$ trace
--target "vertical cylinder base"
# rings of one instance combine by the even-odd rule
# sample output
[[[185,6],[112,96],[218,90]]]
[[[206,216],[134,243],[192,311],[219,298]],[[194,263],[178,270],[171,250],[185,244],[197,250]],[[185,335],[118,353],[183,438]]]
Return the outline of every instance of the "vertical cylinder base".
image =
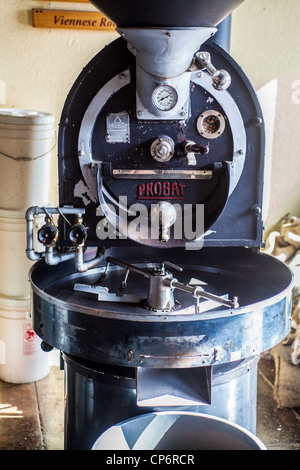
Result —
[[[89,450],[100,435],[111,426],[138,415],[155,411],[189,411],[211,415],[226,419],[239,425],[255,434],[256,428],[257,371],[258,356],[240,361],[225,364],[213,367],[212,384],[212,400],[210,405],[199,405],[188,407],[138,407],[136,403],[136,388],[135,369],[131,368],[105,365],[93,363],[69,356],[64,353],[65,369],[65,391],[66,396],[65,419],[65,450]],[[194,369],[190,369],[192,374]]]

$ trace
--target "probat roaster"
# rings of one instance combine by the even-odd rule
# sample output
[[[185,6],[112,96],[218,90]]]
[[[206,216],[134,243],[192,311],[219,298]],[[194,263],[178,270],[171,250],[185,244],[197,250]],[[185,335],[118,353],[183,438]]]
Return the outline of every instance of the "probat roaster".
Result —
[[[188,410],[225,418],[256,433],[257,365],[260,354],[279,343],[288,334],[292,278],[290,270],[277,260],[261,253],[263,226],[262,214],[264,167],[264,120],[256,95],[246,76],[230,55],[213,40],[219,25],[242,0],[151,0],[92,0],[93,4],[115,23],[120,37],[100,51],[84,68],[68,94],[61,116],[58,141],[59,207],[30,207],[27,212],[27,256],[36,262],[30,272],[34,330],[42,338],[44,350],[56,348],[62,352],[65,374],[65,449],[90,449],[99,435],[116,423],[150,411]],[[34,248],[33,221],[38,214],[45,214],[45,222],[38,232],[39,249]]]

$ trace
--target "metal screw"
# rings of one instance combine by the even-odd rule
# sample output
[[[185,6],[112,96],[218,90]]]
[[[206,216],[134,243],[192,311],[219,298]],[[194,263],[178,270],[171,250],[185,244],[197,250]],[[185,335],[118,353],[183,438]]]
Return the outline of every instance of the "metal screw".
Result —
[[[253,209],[254,214],[257,216],[259,216],[261,213],[261,208],[258,206],[254,206]]]
[[[261,125],[263,121],[261,117],[258,116],[254,118],[254,124],[255,126],[259,126]]]
[[[220,350],[219,348],[215,348],[214,351],[214,359],[215,361],[219,361],[220,359]]]
[[[129,363],[132,359],[135,353],[134,349],[129,349],[127,352],[127,359]]]

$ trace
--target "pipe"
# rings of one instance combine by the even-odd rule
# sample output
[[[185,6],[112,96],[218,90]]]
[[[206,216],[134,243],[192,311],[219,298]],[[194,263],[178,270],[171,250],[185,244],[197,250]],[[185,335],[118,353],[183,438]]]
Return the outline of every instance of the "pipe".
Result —
[[[75,248],[75,265],[76,271],[81,273],[85,272],[89,269],[95,267],[100,264],[103,259],[103,255],[99,256],[97,256],[94,258],[88,261],[84,261],[83,253],[83,249],[82,245]]]
[[[221,46],[225,51],[229,53],[230,49],[231,37],[231,31],[232,15],[230,15],[224,19],[217,27],[217,33],[212,37],[212,41]]]
[[[33,242],[33,224],[35,216],[41,214],[45,214],[46,216],[51,218],[51,214],[58,214],[64,216],[66,214],[76,215],[78,220],[82,218],[82,216],[85,212],[84,208],[64,207],[61,208],[57,207],[46,207],[31,206],[26,212],[25,218],[26,220],[26,236],[27,240],[26,253],[27,257],[32,261],[37,261],[44,257],[47,265],[55,265],[73,258],[75,259],[75,267],[78,272],[85,272],[89,269],[94,267],[101,263],[103,255],[88,261],[84,261],[83,252],[83,245],[77,246],[75,247],[75,251],[70,251],[63,253],[58,253],[53,250],[53,247],[46,247],[46,252],[38,252],[34,249]]]
[[[62,215],[67,214],[71,214],[76,215],[79,219],[85,213],[85,209],[81,208],[75,208],[70,206],[61,208],[57,207],[46,207],[33,206],[28,208],[25,215],[26,223],[26,250],[25,250],[27,258],[32,261],[37,261],[41,259],[41,258],[45,258],[46,263],[54,265],[71,258],[75,256],[74,252],[58,254],[59,253],[53,253],[53,250],[47,249],[46,253],[44,252],[38,252],[34,249],[33,238],[33,225],[35,216],[42,214],[48,215],[51,214],[58,214]]]
[[[195,287],[180,283],[177,279],[167,279],[164,281],[165,285],[169,285],[171,289],[177,288],[181,290],[189,293],[193,295],[193,297],[198,298],[202,297],[208,299],[215,301],[221,304],[231,308],[238,308],[239,306],[237,296],[232,300],[227,300],[217,295],[212,294],[203,290],[201,287],[197,286]]]
[[[46,264],[51,265],[56,265],[60,263],[61,262],[66,261],[75,257],[75,253],[74,251],[62,253],[57,253],[53,251],[53,247],[47,247],[46,250],[45,256],[45,260]]]

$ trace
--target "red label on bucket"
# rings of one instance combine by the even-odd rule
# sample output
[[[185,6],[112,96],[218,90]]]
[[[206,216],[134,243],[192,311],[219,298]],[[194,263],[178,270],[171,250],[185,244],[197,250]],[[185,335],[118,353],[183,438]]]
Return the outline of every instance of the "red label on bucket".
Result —
[[[37,336],[32,328],[31,323],[24,323],[23,328],[23,356],[35,354],[36,350],[36,342]]]

